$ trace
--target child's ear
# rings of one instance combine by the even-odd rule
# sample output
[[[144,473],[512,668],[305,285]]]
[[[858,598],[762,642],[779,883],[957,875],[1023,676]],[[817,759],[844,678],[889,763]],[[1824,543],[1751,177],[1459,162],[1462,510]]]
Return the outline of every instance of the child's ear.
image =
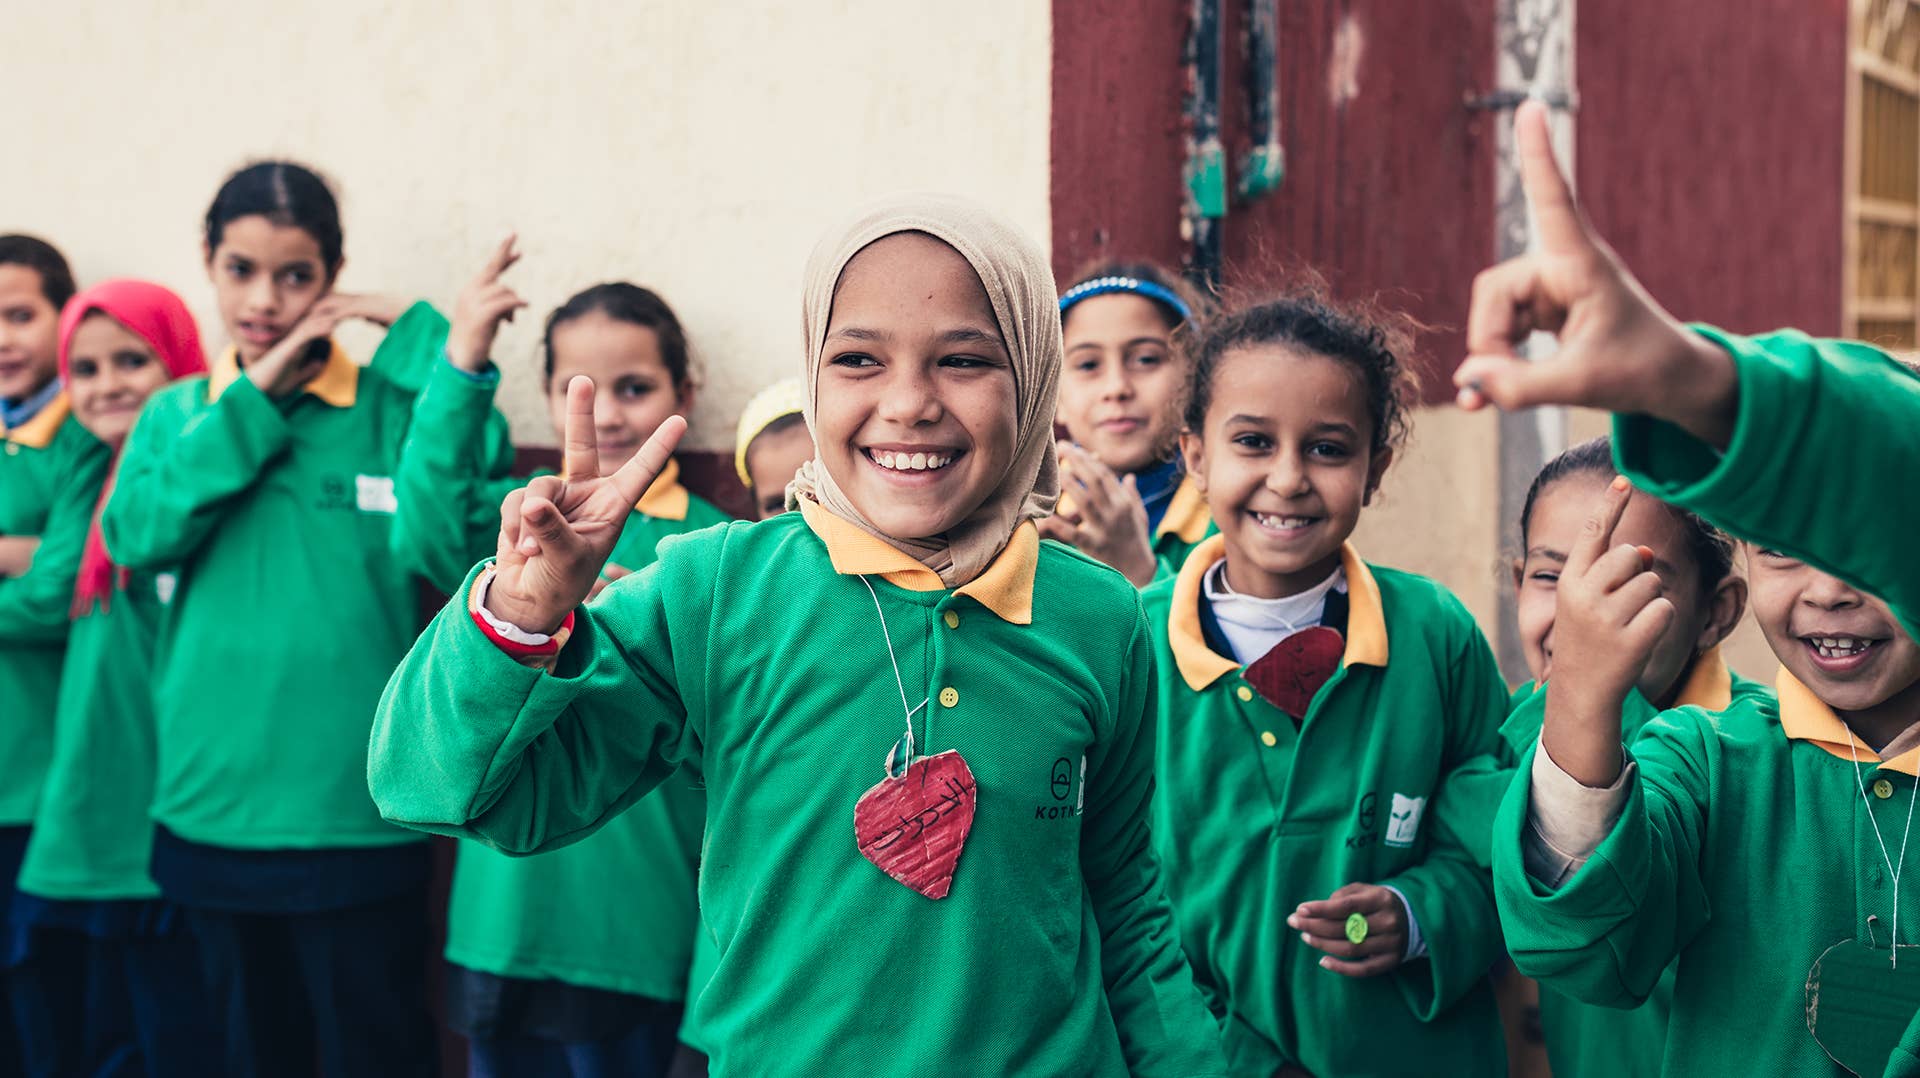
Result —
[[[203,264],[210,281],[213,276],[214,247],[203,238],[202,244],[203,250]]]
[[[1207,492],[1204,447],[1204,441],[1190,430],[1183,429],[1179,436],[1179,446],[1187,475],[1202,495]]]
[[[1516,558],[1511,561],[1510,566],[1511,576],[1514,590],[1517,594],[1522,589],[1524,568],[1524,559]]]
[[[692,379],[688,377],[676,386],[676,394],[678,401],[677,414],[690,419],[696,400],[698,388]]]
[[[1708,600],[1708,616],[1695,645],[1695,652],[1703,652],[1720,644],[1732,633],[1745,613],[1748,597],[1748,586],[1745,578],[1731,573],[1715,590]]]
[[[1365,491],[1363,497],[1363,506],[1370,505],[1372,498],[1377,492],[1385,473],[1392,461],[1394,454],[1393,448],[1385,448],[1374,454],[1369,464]]]

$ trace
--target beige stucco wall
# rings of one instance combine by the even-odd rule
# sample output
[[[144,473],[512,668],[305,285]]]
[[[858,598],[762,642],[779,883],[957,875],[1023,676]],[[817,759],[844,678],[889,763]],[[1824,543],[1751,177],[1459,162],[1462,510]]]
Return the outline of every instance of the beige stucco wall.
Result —
[[[471,269],[505,230],[519,229],[527,258],[511,278],[533,307],[503,338],[497,355],[508,372],[502,398],[523,443],[552,442],[538,386],[538,321],[574,289],[619,277],[656,287],[679,311],[706,369],[708,388],[695,417],[694,445],[729,448],[736,409],[757,386],[798,367],[800,268],[815,235],[862,198],[894,189],[928,187],[964,192],[1002,210],[1044,243],[1049,224],[1050,5],[1029,0],[852,0],[710,4],[681,0],[512,4],[474,0],[284,0],[275,4],[182,0],[159,6],[83,1],[10,7],[0,97],[10,103],[0,176],[0,231],[30,230],[64,247],[83,280],[139,274],[173,285],[194,303],[211,344],[222,339],[199,262],[198,222],[222,178],[250,158],[286,154],[321,167],[342,193],[349,263],[341,287],[451,299]],[[341,335],[364,354],[371,334]]]

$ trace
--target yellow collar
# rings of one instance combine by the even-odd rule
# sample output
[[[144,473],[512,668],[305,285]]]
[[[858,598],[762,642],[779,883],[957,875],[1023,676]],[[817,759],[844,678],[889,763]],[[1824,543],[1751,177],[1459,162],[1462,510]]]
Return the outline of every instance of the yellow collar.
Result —
[[[1730,705],[1732,698],[1731,672],[1725,663],[1718,646],[1698,656],[1675,698],[1675,706],[1695,706],[1710,711],[1723,711]]]
[[[836,572],[843,575],[874,574],[894,585],[915,591],[938,591],[946,588],[939,575],[914,558],[804,497],[798,501],[804,521],[825,545]],[[1018,526],[1005,548],[978,577],[954,590],[954,594],[969,596],[1010,624],[1027,625],[1032,623],[1033,588],[1037,567],[1039,544],[1037,530],[1030,520]]]
[[[50,401],[31,419],[10,431],[0,426],[0,440],[35,449],[45,449],[71,412],[71,405],[67,393],[63,390]]]
[[[332,350],[321,373],[306,384],[303,391],[336,408],[351,408],[355,402],[359,367],[336,343],[332,343]],[[241,371],[237,358],[237,349],[230,345],[214,361],[209,371],[208,402],[216,401],[240,376]]]
[[[1237,662],[1212,650],[1206,643],[1199,612],[1204,575],[1225,556],[1225,536],[1217,534],[1196,546],[1181,568],[1173,588],[1169,618],[1169,642],[1178,668],[1191,690],[1200,691],[1221,677],[1242,667]],[[1388,641],[1380,592],[1373,574],[1350,543],[1344,543],[1340,555],[1347,580],[1349,609],[1342,668],[1356,664],[1383,667],[1388,663]]]
[[[1858,739],[1832,709],[1783,666],[1776,679],[1779,711],[1783,733],[1789,740],[1807,740],[1837,757],[1852,761],[1856,753],[1862,762],[1879,764],[1882,770],[1892,770],[1911,776],[1920,775],[1920,746],[1885,761]]]
[[[651,518],[675,521],[685,521],[689,507],[689,492],[679,481],[680,468],[677,460],[670,458],[667,464],[637,502],[635,510]]]
[[[1156,530],[1155,539],[1171,534],[1184,543],[1197,543],[1204,537],[1211,522],[1210,512],[1204,497],[1189,476],[1183,476]]]

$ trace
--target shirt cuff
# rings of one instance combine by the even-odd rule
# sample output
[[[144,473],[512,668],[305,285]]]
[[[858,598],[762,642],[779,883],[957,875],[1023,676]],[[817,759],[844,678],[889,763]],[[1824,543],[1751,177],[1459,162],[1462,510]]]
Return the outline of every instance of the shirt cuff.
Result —
[[[441,357],[446,366],[462,377],[477,384],[490,386],[498,384],[501,376],[498,367],[490,361],[478,372],[468,371],[453,363],[446,350],[442,348]]]
[[[1629,760],[1611,785],[1605,788],[1587,787],[1567,773],[1553,760],[1543,744],[1537,744],[1530,775],[1527,826],[1523,834],[1523,863],[1529,878],[1549,888],[1558,888],[1579,871],[1612,831],[1625,806],[1637,765]]]
[[[1427,954],[1427,944],[1415,914],[1405,894],[1399,889],[1391,885],[1382,884],[1400,901],[1406,916],[1407,926],[1407,942],[1402,962],[1411,962]]]

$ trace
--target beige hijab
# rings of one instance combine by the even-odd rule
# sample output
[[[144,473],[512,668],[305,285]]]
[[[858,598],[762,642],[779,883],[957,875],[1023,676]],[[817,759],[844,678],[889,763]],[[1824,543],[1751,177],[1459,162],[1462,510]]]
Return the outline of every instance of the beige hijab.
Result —
[[[962,198],[939,194],[899,194],[873,203],[824,236],[808,260],[804,297],[806,422],[818,445],[817,414],[819,369],[836,287],[847,262],[872,242],[899,232],[921,232],[947,243],[969,262],[984,287],[1011,358],[1017,409],[1015,453],[1007,472],[986,500],[954,528],[940,537],[917,539],[883,535],[848,501],[818,456],[801,468],[787,494],[790,507],[804,496],[930,567],[950,589],[973,580],[992,563],[1022,522],[1051,515],[1060,489],[1053,432],[1056,391],[1063,349],[1054,280],[1047,258],[1024,234],[985,208]]]

